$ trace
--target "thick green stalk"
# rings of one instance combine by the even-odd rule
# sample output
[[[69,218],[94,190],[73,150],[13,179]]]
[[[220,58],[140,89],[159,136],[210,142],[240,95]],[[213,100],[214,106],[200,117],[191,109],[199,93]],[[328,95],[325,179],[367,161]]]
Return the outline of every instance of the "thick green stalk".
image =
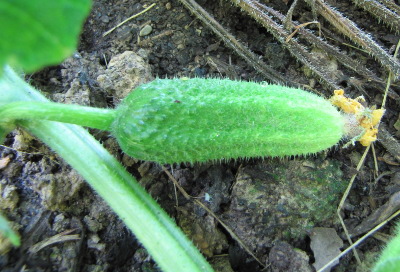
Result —
[[[46,102],[20,101],[7,104],[0,107],[1,122],[13,122],[16,120],[30,119],[55,121],[74,124],[104,130],[111,130],[111,125],[115,118],[116,111],[112,109],[105,109],[89,107],[77,105],[63,104],[51,102]]]
[[[46,121],[20,121],[18,125],[35,135],[54,150],[79,172],[96,191],[112,208],[133,232],[138,239],[146,248],[163,271],[213,271],[210,266],[199,252],[169,217],[145,191],[113,156],[108,153],[87,131],[79,126]],[[0,80],[0,104],[18,101],[47,101],[46,98],[16,75],[10,68],[6,67],[3,76]]]

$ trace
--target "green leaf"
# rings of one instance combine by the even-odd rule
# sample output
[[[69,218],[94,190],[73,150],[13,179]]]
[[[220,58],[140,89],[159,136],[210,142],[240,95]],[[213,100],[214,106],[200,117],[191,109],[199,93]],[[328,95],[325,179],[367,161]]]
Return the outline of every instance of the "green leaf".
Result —
[[[15,246],[20,246],[20,239],[17,233],[10,227],[9,223],[6,218],[2,215],[0,213],[0,233],[10,240],[11,243]]]
[[[91,0],[59,0],[55,1],[43,0],[0,0],[0,67],[7,63],[13,66],[21,67],[27,72],[32,72],[45,66],[57,64],[73,53],[77,46],[79,34],[83,23],[90,10],[91,4]]]

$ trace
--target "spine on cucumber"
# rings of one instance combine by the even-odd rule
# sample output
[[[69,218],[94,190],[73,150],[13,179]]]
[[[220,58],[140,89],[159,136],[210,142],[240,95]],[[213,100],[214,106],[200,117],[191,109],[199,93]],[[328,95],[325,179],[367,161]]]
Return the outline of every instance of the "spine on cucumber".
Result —
[[[263,157],[268,156],[277,157],[315,153],[335,145],[342,138],[344,121],[337,109],[328,101],[318,96],[302,90],[276,85],[270,85],[220,79],[196,79],[159,79],[136,88],[119,106],[112,129],[124,152],[135,158],[163,163],[190,162],[236,158]]]

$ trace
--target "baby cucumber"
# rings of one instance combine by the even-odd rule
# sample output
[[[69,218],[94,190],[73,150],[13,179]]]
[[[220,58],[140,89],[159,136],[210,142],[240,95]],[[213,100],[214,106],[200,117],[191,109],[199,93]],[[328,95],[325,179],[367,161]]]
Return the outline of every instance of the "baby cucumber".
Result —
[[[263,157],[268,156],[277,157],[312,154],[336,145],[343,136],[344,119],[338,110],[328,101],[314,94],[298,89],[282,86],[221,79],[158,79],[137,88],[130,93],[117,108],[111,127],[112,134],[116,137],[123,151],[136,159],[155,161],[160,163],[199,162],[237,158]]]
[[[103,109],[74,105],[46,102],[23,101],[0,105],[0,136],[8,132],[22,120],[37,119],[71,123],[104,130],[110,130],[119,143],[123,151],[134,158],[162,163],[197,162],[216,160],[270,156],[277,157],[312,154],[333,146],[339,142],[344,133],[345,118],[329,101],[314,94],[298,89],[275,85],[262,84],[224,79],[195,79],[158,79],[135,89],[126,97],[116,109]]]

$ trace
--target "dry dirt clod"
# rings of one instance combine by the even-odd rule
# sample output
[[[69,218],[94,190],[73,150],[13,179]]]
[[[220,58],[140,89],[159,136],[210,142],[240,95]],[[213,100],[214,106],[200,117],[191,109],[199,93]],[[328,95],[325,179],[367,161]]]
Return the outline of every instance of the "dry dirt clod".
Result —
[[[271,265],[271,271],[275,272],[279,272],[283,271],[288,272],[309,272],[313,271],[312,267],[309,264],[309,259],[306,253],[298,249],[294,249],[292,246],[285,242],[279,242],[270,250],[269,257],[269,261]]]
[[[210,257],[220,254],[225,250],[226,250],[228,245],[226,236],[214,226],[218,223],[214,218],[208,215],[203,218],[197,217],[193,215],[193,210],[192,212],[184,211],[185,207],[181,207],[180,210],[181,212],[178,216],[178,224],[199,249],[205,256]]]
[[[134,52],[130,51],[127,51],[123,53],[115,56],[111,59],[105,72],[97,77],[97,80],[101,88],[113,95],[115,104],[117,104],[131,92],[136,87],[144,83],[146,83],[152,80],[151,69],[148,63],[140,56]]]

